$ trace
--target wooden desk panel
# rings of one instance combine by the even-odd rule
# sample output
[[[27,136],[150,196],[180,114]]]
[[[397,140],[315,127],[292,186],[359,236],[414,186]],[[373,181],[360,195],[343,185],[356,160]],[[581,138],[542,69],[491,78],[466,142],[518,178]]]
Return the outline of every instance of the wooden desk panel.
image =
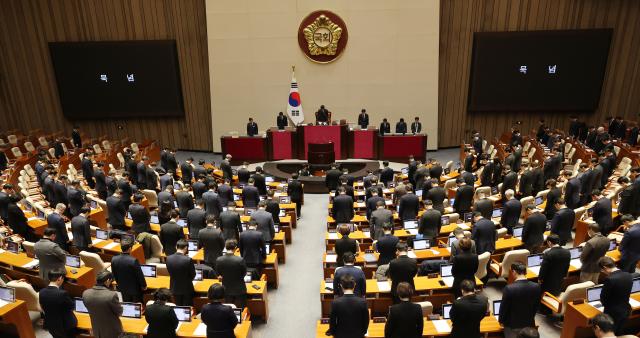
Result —
[[[26,303],[21,300],[17,300],[13,303],[7,304],[1,307],[0,308],[0,321],[4,324],[15,326],[16,332],[21,338],[36,338],[30,319]]]

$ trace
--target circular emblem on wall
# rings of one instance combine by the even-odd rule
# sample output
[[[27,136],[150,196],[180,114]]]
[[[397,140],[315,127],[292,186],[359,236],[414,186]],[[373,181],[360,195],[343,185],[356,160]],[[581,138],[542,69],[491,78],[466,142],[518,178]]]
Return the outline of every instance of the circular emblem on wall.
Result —
[[[298,30],[298,42],[301,49],[306,56],[314,62],[323,63],[328,63],[337,59],[345,49],[347,43],[348,37],[347,27],[342,19],[334,13],[326,10],[321,10],[313,12],[303,19]]]

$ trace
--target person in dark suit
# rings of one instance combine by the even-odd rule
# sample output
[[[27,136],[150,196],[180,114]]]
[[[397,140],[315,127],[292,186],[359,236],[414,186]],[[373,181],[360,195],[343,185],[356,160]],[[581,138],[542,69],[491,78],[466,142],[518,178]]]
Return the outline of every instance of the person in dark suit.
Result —
[[[138,261],[136,258],[130,255],[131,249],[134,243],[125,239],[121,244],[122,253],[112,258],[111,265],[111,270],[117,284],[118,291],[121,291],[123,302],[142,302],[143,298],[143,293],[147,286],[142,270]]]
[[[364,338],[368,330],[369,320],[369,312],[367,307],[367,303],[365,299],[354,294],[356,283],[355,279],[351,275],[347,275],[341,278],[341,285],[344,295],[333,300],[331,304],[330,326],[326,333],[327,336],[332,336],[335,338]]]
[[[88,152],[86,153],[85,153],[81,162],[82,173],[88,185],[91,189],[95,189],[94,172],[94,168],[92,160],[92,154]]]
[[[403,118],[400,118],[399,122],[396,123],[395,129],[395,133],[398,134],[403,134],[403,135],[407,133],[407,125]]]
[[[392,282],[391,288],[391,292],[394,304],[401,302],[396,293],[397,291],[398,284],[402,282],[407,282],[414,290],[414,280],[413,280],[417,273],[417,262],[414,258],[409,258],[407,254],[408,250],[407,244],[403,242],[399,242],[396,247],[397,258],[391,261],[387,273]]]
[[[431,243],[436,243],[435,239],[439,236],[442,225],[442,214],[437,210],[433,209],[433,204],[429,199],[424,202],[426,210],[420,217],[418,232],[423,235],[423,238],[429,239]]]
[[[615,332],[615,324],[613,318],[609,315],[603,313],[599,313],[590,320],[593,331],[596,338],[605,338],[609,337],[611,338],[616,337]]]
[[[366,297],[366,280],[365,275],[361,268],[354,266],[355,262],[355,257],[352,252],[348,252],[343,255],[344,266],[339,267],[334,271],[333,286],[334,297],[344,296],[344,290],[342,290],[341,285],[342,279],[346,276],[352,276],[356,283],[356,286],[354,290],[354,294],[359,297]]]
[[[205,175],[200,175],[196,177],[196,182],[193,183],[192,188],[194,198],[196,201],[201,199],[203,194],[207,191],[208,187],[207,186],[204,182],[205,178]]]
[[[86,192],[83,191],[80,186],[80,182],[77,180],[73,180],[70,187],[67,190],[67,196],[69,211],[72,216],[76,216],[80,213],[80,209],[86,204]]]
[[[477,254],[471,252],[471,248],[472,244],[471,239],[464,237],[458,240],[460,252],[452,258],[452,274],[454,278],[452,288],[456,297],[461,297],[460,285],[463,280],[475,280],[475,273],[477,272],[479,263]]]
[[[342,258],[345,253],[350,252],[354,253],[359,252],[359,246],[357,241],[353,239],[349,238],[350,229],[346,224],[342,224],[338,227],[338,231],[342,238],[336,239],[334,249],[337,256],[337,266],[342,266],[343,262]]]
[[[224,286],[226,291],[225,296],[225,302],[234,304],[239,307],[244,307],[246,303],[247,291],[244,279],[247,273],[247,267],[243,258],[234,254],[238,243],[234,240],[227,240],[225,243],[226,252],[216,260],[215,269],[218,274],[222,277],[222,283]]]
[[[257,229],[262,235],[265,242],[271,242],[275,235],[275,225],[271,214],[265,210],[266,206],[266,201],[260,201],[258,204],[258,209],[252,213],[250,217],[250,221],[254,221],[257,225]]]
[[[225,242],[222,231],[218,227],[215,218],[209,216],[206,220],[206,227],[199,231],[198,242],[198,247],[204,249],[204,260],[205,264],[213,268],[215,268],[216,259],[221,256],[223,252]]]
[[[487,252],[493,253],[495,250],[495,243],[497,239],[497,235],[495,223],[489,219],[483,218],[481,214],[475,211],[473,215],[474,225],[472,231],[472,238],[476,244],[477,252],[480,254]]]
[[[56,230],[56,236],[54,241],[60,246],[63,250],[68,251],[69,245],[69,239],[65,223],[66,223],[64,215],[66,208],[64,204],[61,203],[56,205],[54,212],[48,215],[47,218],[48,228],[52,228]]]
[[[175,338],[179,321],[172,307],[166,304],[171,300],[172,296],[171,291],[165,288],[160,288],[153,293],[154,302],[146,307],[145,312],[145,319],[148,324],[146,338]]]
[[[330,122],[329,119],[331,112],[326,109],[324,105],[321,105],[319,110],[315,113],[316,121],[317,125],[321,124],[325,124],[325,125]]]
[[[254,136],[258,134],[258,126],[256,122],[254,122],[253,118],[250,117],[246,127],[246,130],[247,136]]]
[[[234,329],[238,323],[237,317],[234,313],[233,308],[223,303],[225,300],[227,291],[224,285],[217,283],[212,285],[211,285],[208,291],[208,298],[210,302],[202,307],[201,314],[202,321],[207,327],[207,337],[226,338],[235,338]]]
[[[631,310],[629,303],[629,299],[633,282],[633,276],[629,273],[618,269],[614,261],[611,257],[605,256],[600,259],[599,264],[601,271],[606,277],[603,282],[603,285],[600,297],[600,301],[604,308],[603,313],[610,315],[614,321],[615,331],[616,335],[624,335],[623,328],[626,321],[630,314]]]
[[[444,205],[444,201],[446,198],[446,193],[443,187],[434,179],[432,182],[432,187],[426,195],[426,199],[432,201],[434,209],[440,211],[443,215],[445,212]],[[425,199],[425,195],[423,193],[423,200]]]
[[[90,208],[86,207],[82,207],[79,214],[71,219],[71,229],[73,236],[73,245],[81,251],[87,251],[92,243],[91,235],[90,224],[87,218],[90,212]]]
[[[18,195],[9,195],[9,203],[7,207],[7,218],[6,222],[12,230],[14,234],[18,234],[24,239],[28,241],[34,242],[38,240],[38,238],[33,228],[28,225],[28,220],[23,211],[17,204],[22,198]]]
[[[581,186],[580,193],[581,197],[580,204],[583,205],[588,203],[591,191],[593,190],[593,186],[594,178],[592,167],[590,167],[590,164],[582,163],[579,168],[579,173],[577,177],[579,178]]]
[[[157,201],[158,205],[162,205],[162,204],[166,203],[170,205],[172,209],[175,207],[175,198],[173,194],[174,190],[174,189],[173,185],[168,185],[161,191],[157,194]]]
[[[175,149],[170,149],[167,154],[166,156],[167,166],[166,170],[169,172],[170,171],[174,174],[174,178],[178,179],[177,178],[178,163],[175,157],[175,153],[176,153]]]
[[[546,197],[546,203],[545,207],[544,212],[548,220],[552,220],[558,210],[557,207],[557,203],[561,196],[561,191],[556,187],[557,181],[552,179],[546,181],[546,185],[549,190]]]
[[[353,200],[350,196],[346,195],[346,190],[342,187],[337,190],[338,195],[334,197],[332,204],[332,216],[337,223],[349,223],[354,216]]]
[[[384,265],[388,263],[395,258],[397,245],[399,241],[398,237],[394,236],[392,233],[392,223],[385,223],[383,226],[383,235],[377,239],[374,243],[374,247],[379,254],[378,261],[378,266]]]
[[[119,301],[117,292],[111,290],[113,280],[113,276],[111,272],[106,270],[97,273],[95,286],[86,290],[82,293],[83,302],[88,311],[91,322],[92,334],[95,338],[107,338],[120,337],[123,332],[123,327],[120,318],[123,312],[123,308]]]
[[[546,238],[546,242],[548,249],[543,253],[543,258],[538,277],[543,292],[548,292],[556,296],[557,296],[561,293],[563,281],[567,275],[569,268],[571,257],[569,250],[562,248],[559,244],[561,239],[555,234],[551,234]]]
[[[413,294],[413,290],[409,284],[403,282],[398,285],[397,294],[400,299],[400,303],[391,306],[389,309],[388,319],[385,325],[385,338],[421,338],[423,333],[424,320],[421,306],[410,301]]]
[[[257,188],[260,196],[265,196],[267,193],[266,181],[265,179],[264,172],[261,166],[257,166],[255,169],[255,173],[250,177],[253,178],[255,187]]]
[[[94,163],[94,170],[95,190],[97,191],[98,195],[102,200],[106,200],[108,195],[106,176],[105,172],[103,171],[104,163],[100,162],[96,162],[98,163]]]
[[[188,249],[188,244],[186,240],[181,239],[175,244],[176,252],[170,255],[166,259],[166,265],[170,278],[170,289],[174,296],[175,301],[177,306],[190,306],[193,304],[194,286],[192,282],[196,275],[194,263],[191,258],[187,255]]]
[[[417,216],[420,206],[420,201],[418,196],[413,193],[409,183],[406,187],[406,194],[399,198],[398,203],[398,216],[402,221],[415,220]]]
[[[159,183],[158,174],[155,169],[156,168],[156,164],[157,163],[153,162],[152,163],[148,163],[145,169],[145,172],[147,189],[154,190],[157,192],[160,191],[159,187]]]
[[[196,203],[196,207],[188,211],[186,214],[187,225],[189,229],[189,235],[191,239],[199,239],[199,232],[204,229],[207,224],[207,217],[206,213],[204,209],[204,201],[199,199]],[[210,216],[215,222],[215,216],[210,214],[209,218]]]
[[[621,254],[620,266],[621,270],[632,273],[635,272],[635,268],[640,257],[640,223],[636,223],[626,230],[620,243],[619,250]],[[621,221],[629,223],[633,221],[633,216],[629,215],[625,215],[621,217]]]
[[[419,117],[415,117],[414,121],[411,125],[411,130],[412,134],[417,134],[421,133],[422,127],[422,125],[420,121],[419,122]]]
[[[449,261],[452,262],[454,257],[462,253],[462,249],[460,246],[460,241],[464,238],[468,238],[471,243],[470,247],[469,252],[473,254],[477,254],[475,243],[472,239],[470,239],[470,235],[465,234],[465,232],[462,228],[458,227],[452,232],[453,237],[455,237],[450,246],[451,254]]]
[[[68,195],[67,185],[68,181],[67,176],[63,175],[59,175],[56,180],[54,180],[53,186],[53,190],[55,198],[54,197],[55,204],[61,203],[67,206],[69,203],[67,193]]]
[[[527,164],[523,170],[521,176],[520,174],[519,189],[518,194],[520,198],[528,197],[533,195],[533,189],[534,181],[533,172]]]
[[[235,209],[235,202],[229,201],[227,206],[227,210],[223,211],[220,215],[219,222],[220,227],[223,233],[223,236],[225,240],[233,239],[237,240],[239,239],[239,235],[242,231],[242,226],[240,217],[239,213]]]
[[[567,170],[562,173],[567,182],[565,188],[565,200],[568,207],[574,210],[580,206],[580,180],[576,177],[571,178],[572,172]]]
[[[332,163],[331,168],[331,169],[326,172],[325,183],[326,187],[331,191],[335,191],[337,188],[339,184],[339,179],[342,174],[342,172],[341,171],[337,169],[337,165]]]
[[[372,213],[376,211],[379,206],[379,202],[381,202],[383,207],[385,206],[385,199],[378,195],[378,189],[374,188],[369,188],[369,192],[370,196],[366,200],[366,216],[370,223],[370,227],[374,226],[376,228],[372,221]],[[376,236],[373,231],[372,232],[373,236]],[[375,240],[378,237],[374,237]]]
[[[108,211],[108,222],[114,229],[123,230],[127,230],[125,223],[125,217],[127,213],[126,207],[121,198],[120,190],[117,190],[114,194],[106,199],[106,203]]]
[[[179,209],[180,217],[186,219],[189,211],[194,208],[194,201],[192,196],[189,192],[190,184],[185,184],[183,189],[177,189],[175,197]]]
[[[276,124],[279,130],[284,130],[288,125],[288,120],[287,116],[284,115],[283,112],[279,112],[279,113],[277,116],[277,124]]]
[[[263,234],[259,231],[257,231],[257,223],[251,220],[248,224],[247,231],[241,232],[238,244],[241,254],[248,268],[256,269],[259,274],[262,268],[262,263],[268,254],[265,250],[265,242]]]
[[[514,190],[509,189],[505,191],[505,197],[506,201],[503,206],[502,215],[500,222],[501,226],[507,228],[509,234],[513,234],[513,227],[518,225],[522,209],[522,203],[514,197]]]
[[[511,167],[506,165],[504,169],[505,174],[503,178],[502,185],[500,192],[503,197],[503,202],[505,199],[505,194],[506,190],[511,190],[515,191],[518,180],[518,175],[516,171],[511,170]]]
[[[362,129],[367,129],[367,128],[369,124],[369,117],[364,108],[361,111],[360,115],[358,117],[358,124],[361,128]]]
[[[559,198],[556,202],[555,207],[558,210],[551,221],[551,233],[559,235],[560,241],[560,245],[563,246],[571,239],[571,231],[573,227],[575,219],[575,212],[571,209],[567,208],[563,198]]]
[[[464,180],[460,177],[456,178],[457,188],[455,199],[453,207],[455,211],[461,215],[472,210],[471,209],[474,194],[474,190],[473,186],[467,185]]]
[[[298,173],[293,173],[290,181],[287,186],[287,195],[290,196],[292,202],[296,204],[296,213],[298,218],[301,217],[301,212],[302,202],[304,194],[302,183],[298,179]]]
[[[390,124],[387,119],[388,118],[383,118],[383,120],[380,125],[379,130],[380,135],[383,135],[391,133],[391,128]]]
[[[610,199],[603,195],[601,191],[597,189],[594,189],[591,194],[592,200],[595,201],[595,205],[593,207],[593,211],[592,218],[600,227],[602,233],[605,237],[613,230],[612,203]]]
[[[380,172],[380,182],[384,184],[386,186],[388,186],[388,183],[393,181],[394,177],[394,171],[389,166],[389,162],[387,161],[383,161],[383,167]]]
[[[503,325],[504,329],[505,338],[517,338],[522,329],[528,327],[535,327],[535,316],[538,310],[542,293],[541,287],[538,283],[527,280],[527,266],[520,262],[516,262],[511,265],[510,270],[511,278],[515,281],[507,285],[503,290],[502,300],[500,309],[499,322]]]
[[[255,182],[254,178],[250,178],[247,185],[242,189],[242,194],[243,206],[246,208],[256,208],[260,200],[259,195],[260,197],[259,189],[255,186]]]
[[[208,216],[212,216],[218,218],[222,210],[222,206],[220,202],[219,195],[215,192],[216,184],[214,183],[209,183],[208,186],[209,189],[203,194],[201,199],[204,205],[204,209],[207,215]],[[246,204],[243,206],[248,207]]]
[[[487,198],[484,192],[478,192],[477,195],[478,198],[474,204],[473,211],[482,213],[481,214],[484,218],[491,219],[494,205],[492,200]]]
[[[44,315],[44,320],[43,327],[55,338],[68,338],[75,337],[77,329],[77,320],[74,314],[74,303],[71,297],[62,287],[65,279],[66,272],[63,268],[62,270],[52,270],[48,272],[48,279],[50,282],[48,286],[40,290],[38,299]]]
[[[167,188],[169,186],[173,187],[174,183],[173,172],[168,172],[161,168],[158,168],[157,170],[160,176],[159,178],[160,190],[164,192]]]
[[[39,277],[49,283],[48,276],[49,271],[65,271],[65,257],[66,253],[55,241],[57,230],[52,228],[45,228],[42,239],[35,243],[34,247],[35,255],[39,260]]]
[[[14,194],[13,190],[13,186],[10,184],[4,184],[2,185],[2,189],[0,192],[0,218],[2,218],[2,220],[7,221],[8,215],[8,206],[10,202],[10,196]],[[2,183],[1,180],[0,183]]]
[[[129,207],[129,213],[132,220],[132,226],[131,228],[134,232],[137,235],[143,232],[151,232],[150,223],[150,214],[147,208],[140,203],[144,197],[142,194],[136,193],[133,197],[133,203]]]
[[[606,254],[609,248],[610,240],[601,233],[600,226],[596,223],[589,224],[587,233],[590,239],[584,243],[582,252],[580,256],[580,260],[582,264],[580,275],[580,282],[592,281],[594,284],[598,284],[600,273],[600,268],[598,264],[600,258]]]
[[[82,146],[81,135],[77,126],[74,126],[71,134],[72,142],[75,148],[81,148]]]
[[[463,170],[460,175],[460,176],[465,182],[468,186],[474,186],[475,178],[474,174],[471,172],[465,171]]]
[[[161,225],[159,234],[159,238],[163,246],[163,250],[167,256],[174,254],[176,251],[176,244],[180,241],[178,240],[184,239],[184,235],[183,228],[176,223],[179,218],[179,213],[175,210],[170,210],[170,219],[168,222]]]
[[[462,297],[455,300],[450,310],[450,317],[452,324],[452,329],[449,337],[456,338],[476,338],[480,337],[480,321],[484,318],[487,311],[488,304],[488,300],[485,296],[479,295],[475,293],[475,283],[471,280],[463,280],[460,285]]]
[[[527,205],[526,212],[525,221],[523,226],[522,237],[521,239],[524,245],[524,247],[532,253],[538,252],[544,241],[544,233],[546,229],[547,218],[533,205]]]
[[[225,158],[220,164],[220,169],[223,173],[223,178],[228,180],[231,181],[233,180],[233,172],[232,168],[230,164],[232,158],[232,154],[227,154],[226,156],[225,154]]]
[[[144,156],[143,156],[141,160],[136,165],[137,181],[136,185],[137,185],[139,189],[146,189],[148,188],[147,183],[146,166],[146,162],[148,162],[148,157]]]

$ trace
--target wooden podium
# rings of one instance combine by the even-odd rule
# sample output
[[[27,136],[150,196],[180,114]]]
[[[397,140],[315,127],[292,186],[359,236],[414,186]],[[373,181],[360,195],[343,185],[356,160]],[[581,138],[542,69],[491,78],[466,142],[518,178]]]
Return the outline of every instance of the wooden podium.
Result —
[[[308,163],[311,165],[329,165],[335,162],[334,144],[331,142],[327,143],[308,143]]]

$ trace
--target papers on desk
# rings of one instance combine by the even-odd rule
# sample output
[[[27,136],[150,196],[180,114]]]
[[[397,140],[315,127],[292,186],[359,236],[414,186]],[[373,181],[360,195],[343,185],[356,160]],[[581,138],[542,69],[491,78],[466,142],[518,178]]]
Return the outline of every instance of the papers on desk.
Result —
[[[326,262],[329,263],[336,263],[337,261],[337,255],[335,254],[327,254],[326,257]]]
[[[199,336],[206,337],[207,333],[207,328],[206,324],[202,323],[200,323],[193,332],[192,336]]]
[[[92,239],[92,245],[95,245],[99,243],[103,242],[103,240],[97,238],[93,238],[95,239]]]
[[[338,234],[336,233],[330,233],[332,232],[328,233],[328,238],[331,239],[338,239]]]
[[[389,281],[378,281],[377,284],[379,292],[390,292],[391,290],[391,285]]]
[[[119,245],[119,243],[115,242],[111,242],[113,243],[110,243],[104,246],[103,249],[113,249]]]
[[[4,249],[0,249],[0,254],[4,253],[6,251]]]
[[[451,332],[451,328],[447,320],[433,320],[432,323],[434,324],[435,328],[438,333],[446,333]]]
[[[356,205],[358,208],[363,208],[365,207],[365,203],[363,202],[357,202]]]
[[[575,258],[577,259],[573,259],[570,261],[570,265],[576,269],[581,269],[582,265],[582,263],[579,258]]]
[[[418,234],[418,229],[407,229],[406,231],[410,234],[415,236],[416,235]]]
[[[385,205],[388,206],[392,205],[392,201],[390,200],[385,200]]]
[[[199,252],[197,251],[189,251],[188,254],[189,257],[192,258]]]
[[[443,282],[444,282],[447,287],[452,287],[454,279],[454,277],[450,276],[446,276],[448,277],[441,277]]]
[[[470,227],[464,223],[459,223],[461,224],[457,224],[457,227],[461,228],[461,229],[466,231],[470,230]]]
[[[536,276],[539,275],[540,270],[541,266],[537,266],[533,267],[529,267],[528,269],[536,275]]]
[[[33,259],[32,261],[23,265],[22,268],[25,268],[30,269],[39,264],[39,260],[37,259]]]
[[[439,251],[434,249],[430,249],[431,252],[435,255],[439,255],[440,253]]]
[[[389,189],[383,189],[383,193],[386,194],[390,194],[391,192],[391,190]]]
[[[368,231],[363,231],[364,237],[367,238],[371,238],[371,233]]]
[[[413,259],[417,258],[417,257],[414,251],[412,250],[407,252],[407,256],[410,258],[415,258]]]
[[[40,219],[36,216],[32,217],[31,217],[27,219],[28,223],[30,221]]]
[[[10,304],[10,302],[0,299],[0,308],[4,307],[6,305]]]
[[[629,298],[629,305],[633,308],[635,309],[636,308],[640,307],[640,302],[632,298]]]

